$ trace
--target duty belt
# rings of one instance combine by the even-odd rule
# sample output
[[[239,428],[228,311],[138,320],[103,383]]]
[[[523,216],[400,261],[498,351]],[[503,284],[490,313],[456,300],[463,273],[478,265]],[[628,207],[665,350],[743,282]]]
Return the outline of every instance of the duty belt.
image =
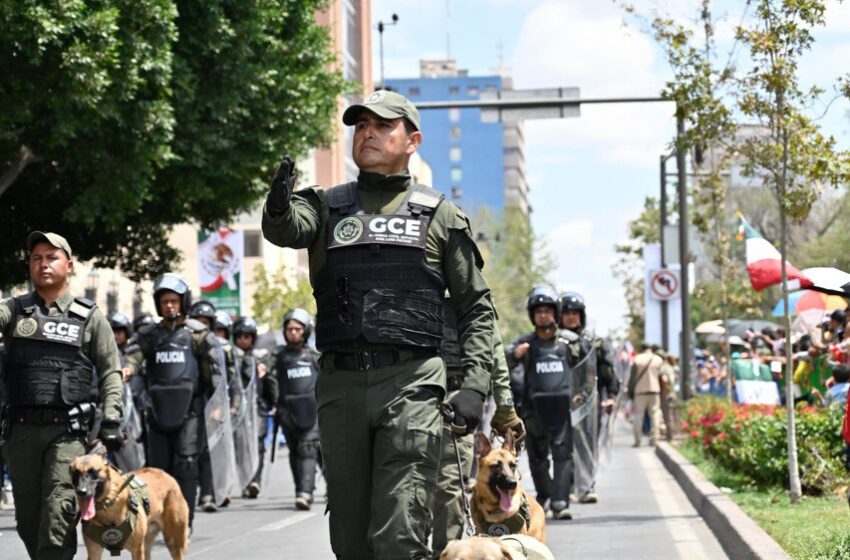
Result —
[[[345,370],[365,371],[390,366],[409,361],[436,356],[438,350],[431,348],[421,349],[395,349],[372,351],[344,352],[333,351],[333,363],[335,368]]]
[[[64,409],[45,407],[33,407],[31,408],[11,408],[9,414],[11,423],[46,425],[55,424],[66,424],[68,421],[68,411]]]

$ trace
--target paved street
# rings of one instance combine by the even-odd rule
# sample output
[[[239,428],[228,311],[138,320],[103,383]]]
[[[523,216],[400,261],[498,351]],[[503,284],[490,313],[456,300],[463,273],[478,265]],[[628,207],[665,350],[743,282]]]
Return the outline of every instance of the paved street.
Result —
[[[612,462],[601,475],[598,484],[600,503],[595,505],[574,505],[575,520],[568,522],[549,522],[549,544],[557,558],[575,558],[583,560],[619,558],[667,560],[677,558],[690,560],[721,559],[726,557],[716,540],[649,447],[632,450],[627,429],[620,425]],[[275,464],[263,494],[258,500],[237,499],[232,506],[215,514],[198,513],[189,558],[225,559],[229,560],[331,558],[323,500],[310,512],[297,512],[293,506],[293,490],[284,449]],[[13,512],[3,511],[0,515],[0,560],[26,560],[26,554],[14,530]],[[166,549],[160,543],[152,558],[169,558]],[[524,483],[530,488],[530,475],[524,466]],[[318,496],[324,495],[324,486],[320,482]],[[86,557],[81,543],[78,558]]]

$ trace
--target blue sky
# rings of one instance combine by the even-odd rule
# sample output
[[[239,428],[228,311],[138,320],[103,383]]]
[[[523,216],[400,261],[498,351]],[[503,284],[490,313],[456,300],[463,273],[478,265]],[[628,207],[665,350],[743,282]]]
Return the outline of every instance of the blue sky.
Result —
[[[486,74],[502,60],[511,67],[515,88],[578,86],[583,97],[656,96],[670,75],[663,53],[633,20],[624,25],[624,14],[613,2],[604,0],[448,0],[429,1],[415,0],[372,0],[373,21],[388,21],[392,13],[399,14],[399,24],[384,31],[385,69],[387,77],[418,77],[419,59],[444,58],[448,53],[473,75]],[[552,279],[559,290],[572,289],[585,295],[591,320],[600,332],[622,327],[626,307],[619,281],[611,275],[615,244],[626,239],[626,223],[639,213],[645,196],[659,196],[658,156],[665,151],[675,131],[672,105],[660,104],[583,106],[581,118],[526,122],[526,170],[531,189],[532,221],[536,234],[546,236],[560,264]],[[818,31],[816,47],[802,61],[800,72],[804,84],[826,86],[843,73],[850,72],[850,3],[829,3],[826,29]],[[832,104],[821,122],[843,147],[850,147],[850,105],[842,99]],[[721,2],[714,12],[723,20],[717,28],[721,48],[731,46],[734,26],[740,21],[743,2]],[[699,1],[636,1],[638,11],[649,14],[654,10],[692,19]],[[374,31],[375,79],[379,80],[378,34]],[[822,114],[825,104],[813,108],[813,114]]]

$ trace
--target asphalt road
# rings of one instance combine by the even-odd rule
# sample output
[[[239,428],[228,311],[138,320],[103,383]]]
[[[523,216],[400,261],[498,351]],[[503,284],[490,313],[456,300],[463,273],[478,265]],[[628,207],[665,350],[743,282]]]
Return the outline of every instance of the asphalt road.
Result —
[[[612,462],[603,468],[598,481],[599,504],[590,505],[573,504],[573,521],[549,521],[548,534],[549,545],[557,559],[574,558],[584,560],[620,558],[668,560],[678,558],[689,560],[713,560],[727,558],[717,541],[649,447],[634,449],[630,447],[631,439],[625,427],[619,426]],[[286,457],[286,449],[282,449],[275,464],[269,470],[262,494],[255,500],[237,498],[230,507],[213,514],[198,512],[188,557],[215,560],[294,559],[333,558],[328,539],[327,521],[324,515],[324,483],[319,481],[318,499],[311,512],[299,512],[294,509],[294,491]],[[0,511],[0,560],[26,560],[27,556],[15,532],[13,511]],[[169,559],[167,551],[160,542],[152,554],[155,559]],[[531,479],[524,464],[523,483],[531,490]],[[78,558],[86,558],[81,538]]]

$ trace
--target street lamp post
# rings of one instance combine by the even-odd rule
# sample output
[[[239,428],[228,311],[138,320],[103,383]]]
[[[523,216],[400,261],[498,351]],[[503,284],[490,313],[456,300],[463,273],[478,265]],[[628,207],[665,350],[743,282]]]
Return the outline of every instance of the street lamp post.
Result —
[[[95,268],[92,268],[87,277],[87,285],[85,289],[85,297],[92,301],[96,301],[99,282],[99,274]]]
[[[110,315],[118,311],[118,291],[119,283],[113,279],[109,284],[109,289],[107,293],[107,311]]]
[[[667,176],[666,169],[666,162],[675,155],[675,152],[660,156],[660,201],[659,205],[660,215],[660,228],[661,268],[667,268],[665,248],[665,229],[668,224],[667,209],[667,191],[666,180]],[[661,300],[661,315],[662,345],[666,351],[669,351],[669,333],[668,300]]]
[[[399,18],[397,14],[393,13],[391,16],[391,21],[387,22],[379,21],[377,25],[377,29],[379,33],[380,57],[380,68],[381,76],[380,89],[384,89],[385,85],[384,70],[384,60],[383,37],[383,33],[386,26],[392,26],[398,24]]]

